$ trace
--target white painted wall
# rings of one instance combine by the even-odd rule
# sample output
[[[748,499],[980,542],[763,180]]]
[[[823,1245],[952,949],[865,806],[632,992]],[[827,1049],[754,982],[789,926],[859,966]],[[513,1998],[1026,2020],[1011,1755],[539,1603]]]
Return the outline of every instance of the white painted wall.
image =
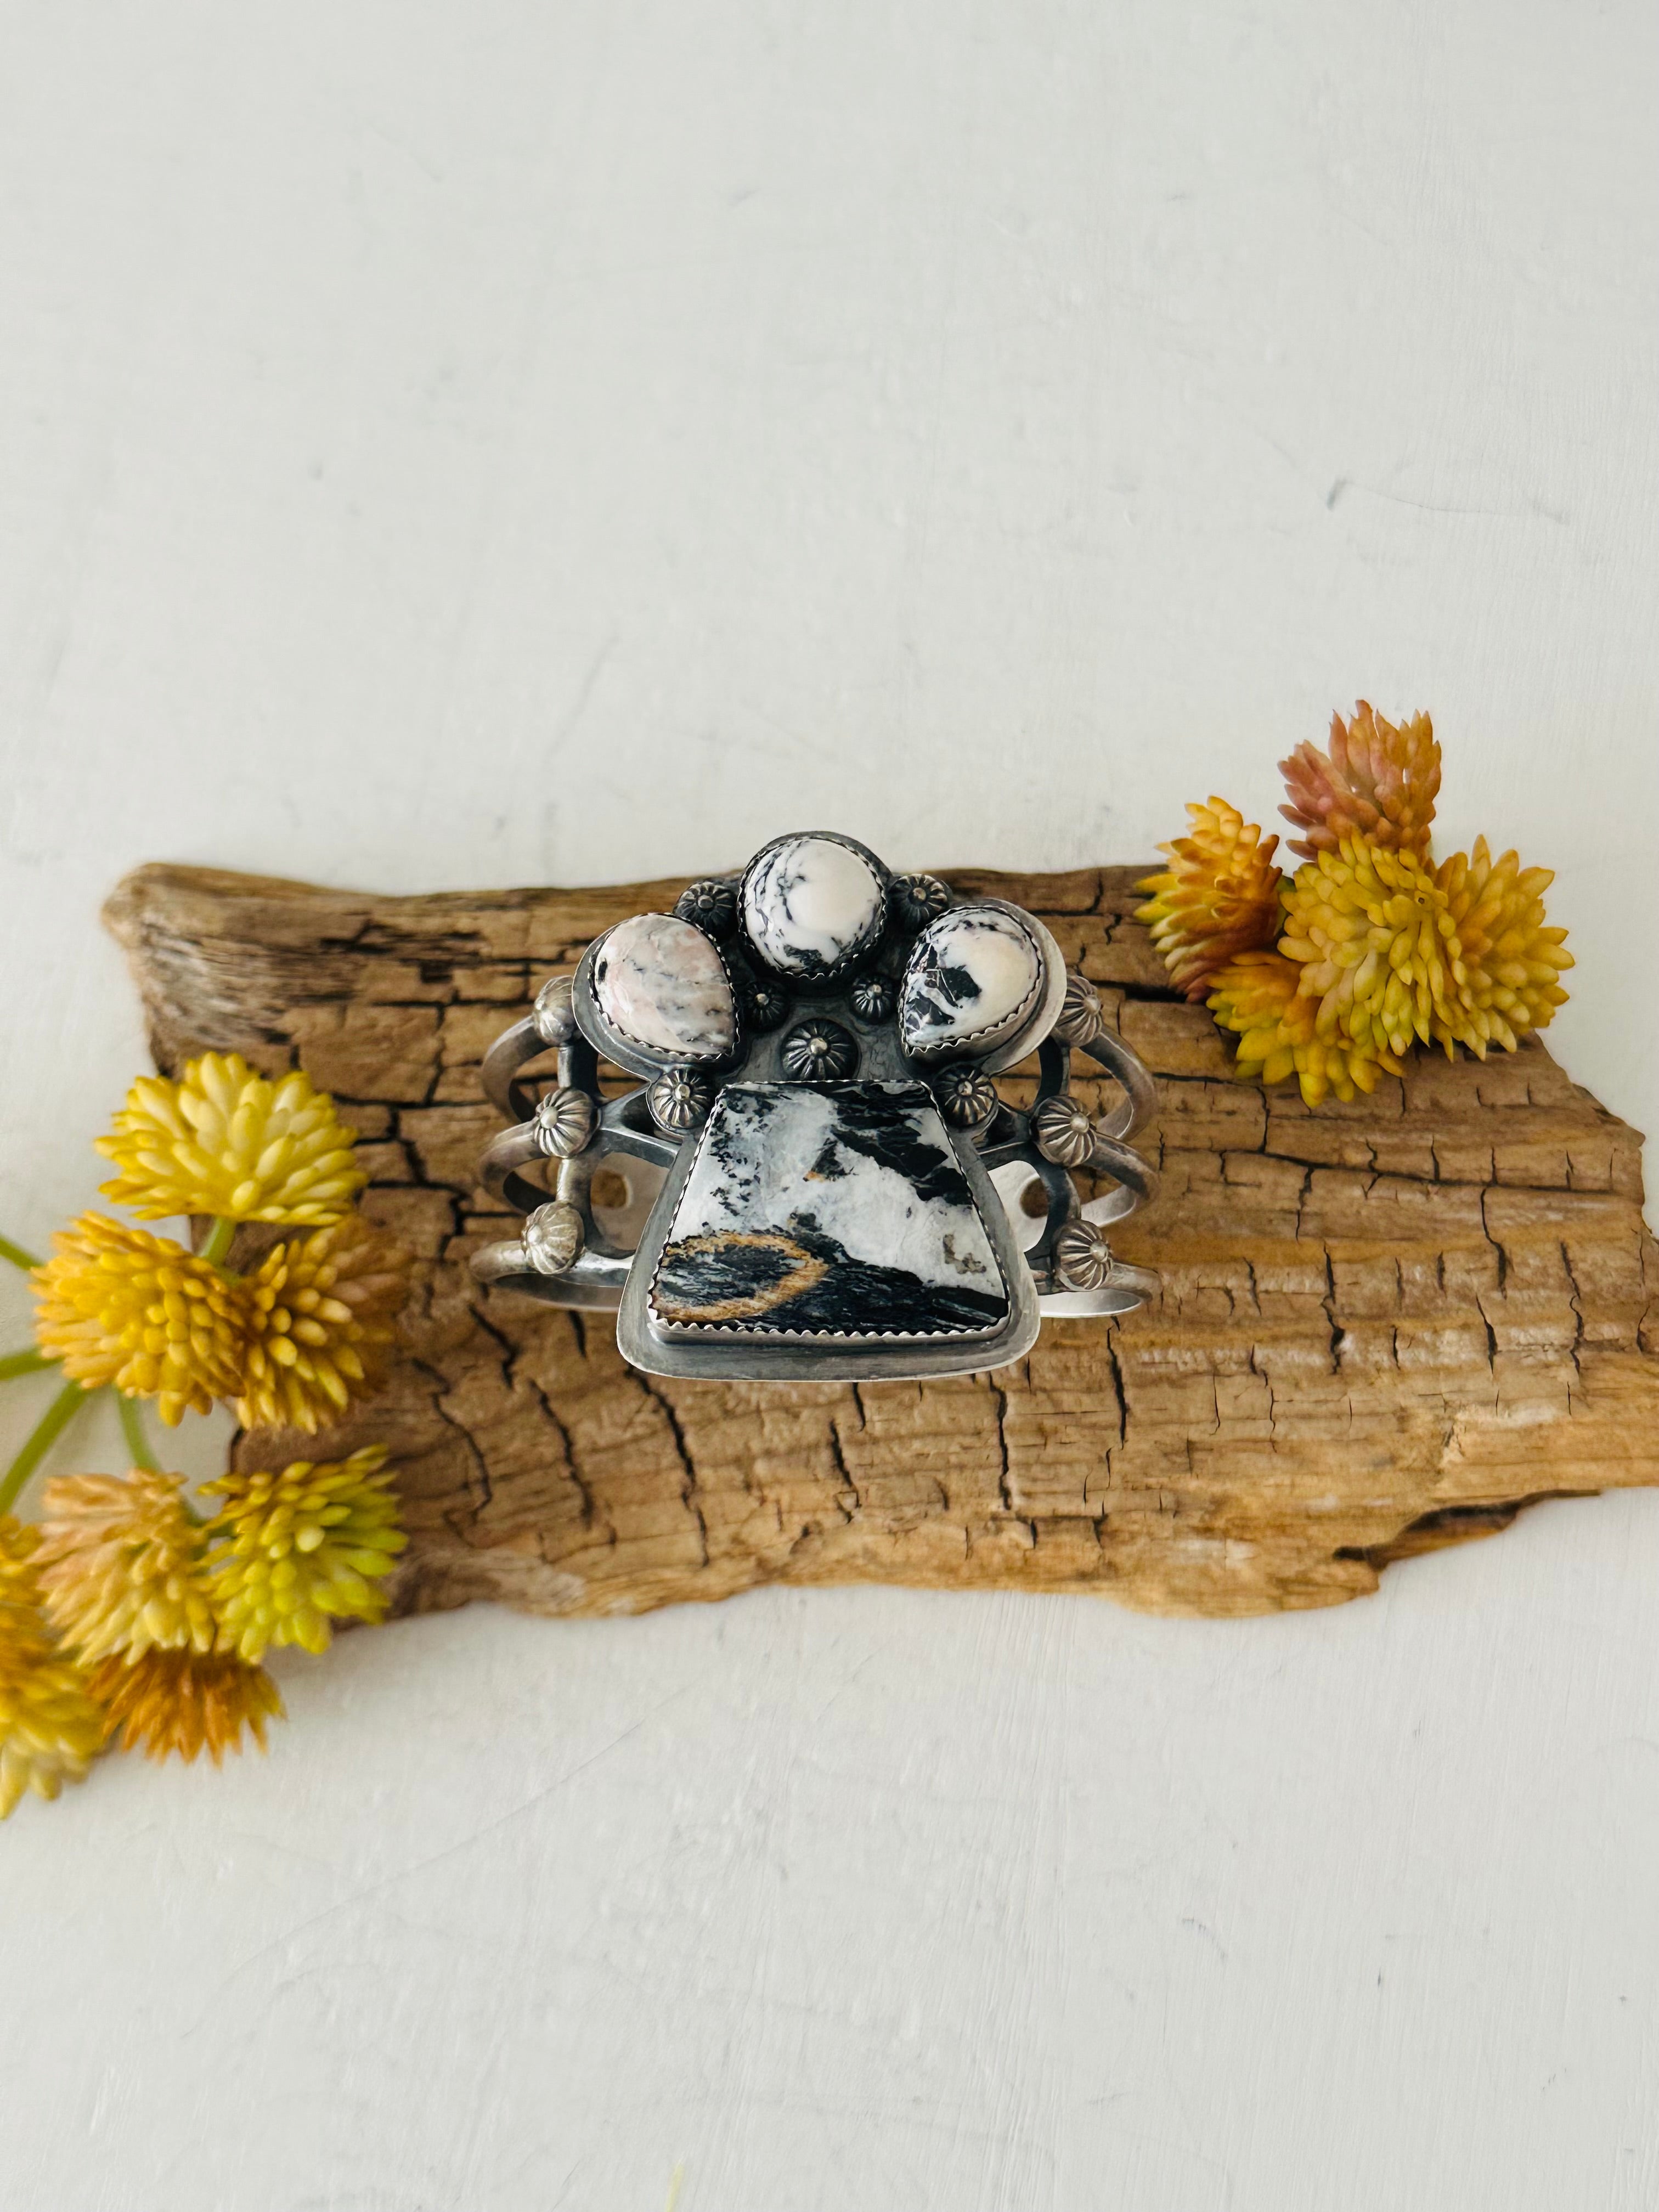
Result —
[[[127,865],[161,855],[399,889],[696,871],[805,821],[844,825],[899,862],[1054,866],[1144,854],[1211,787],[1271,809],[1276,757],[1354,696],[1434,711],[1449,753],[1443,824],[1550,860],[1580,961],[1558,1049],[1612,1107],[1659,1127],[1650,968],[1656,930],[1655,12],[1638,0],[1386,0],[1362,7],[1084,0],[750,0],[48,6],[0,15],[0,717],[7,973],[0,1220],[33,1242],[92,1193],[91,1138],[141,1057],[134,1004],[95,908]],[[680,2211],[1521,2212],[1659,2205],[1659,1498],[1543,1509],[1498,1542],[1410,1566],[1346,1613],[1235,1626],[1155,1624],[1087,1601],[783,1592],[627,1623],[542,1625],[485,1611],[396,1628],[281,1671],[293,1718],[272,1754],[218,1775],[112,1761],[58,1808],[24,1807],[0,1838],[0,2205],[23,2212],[532,2212],[662,2207],[681,2166]]]

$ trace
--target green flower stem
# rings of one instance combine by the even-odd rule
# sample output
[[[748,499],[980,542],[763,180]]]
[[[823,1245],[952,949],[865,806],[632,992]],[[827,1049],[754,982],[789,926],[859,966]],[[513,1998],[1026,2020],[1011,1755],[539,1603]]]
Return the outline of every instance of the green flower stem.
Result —
[[[160,1464],[149,1444],[138,1402],[117,1390],[117,1404],[121,1425],[132,1466],[137,1469],[151,1472],[160,1471]]]
[[[162,1472],[161,1466],[149,1445],[139,1402],[116,1390],[118,1413],[132,1468],[143,1472]],[[187,1520],[197,1528],[207,1526],[207,1517],[197,1510],[180,1487],[178,1501]]]
[[[58,1358],[31,1348],[0,1357],[0,1381],[45,1370],[58,1365]]]
[[[88,1402],[88,1393],[77,1382],[70,1382],[58,1393],[0,1481],[0,1516],[9,1513],[32,1474],[82,1406]]]
[[[230,1247],[235,1234],[237,1224],[234,1220],[222,1217],[215,1217],[210,1232],[198,1255],[210,1263],[217,1264],[222,1261]]]
[[[0,1258],[25,1272],[32,1272],[41,1267],[44,1263],[21,1246],[3,1236],[0,1236]]]

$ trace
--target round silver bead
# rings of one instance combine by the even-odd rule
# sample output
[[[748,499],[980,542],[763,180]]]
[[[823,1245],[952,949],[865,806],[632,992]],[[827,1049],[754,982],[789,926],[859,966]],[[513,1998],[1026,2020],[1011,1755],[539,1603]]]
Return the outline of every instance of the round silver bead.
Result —
[[[647,1091],[647,1103],[653,1118],[665,1133],[678,1137],[700,1125],[706,1118],[713,1103],[714,1088],[708,1079],[690,1067],[671,1067],[652,1083]]]
[[[739,993],[745,1027],[758,1033],[766,1033],[779,1028],[789,1014],[791,1003],[787,994],[780,982],[763,977],[747,975],[742,981]]]
[[[1068,1045],[1084,1046],[1098,1036],[1104,1025],[1101,1000],[1094,985],[1076,970],[1067,971],[1064,1002],[1053,1031],[1056,1038]]]
[[[872,972],[860,976],[854,985],[850,995],[851,1008],[855,1018],[862,1023],[873,1025],[885,1024],[892,1019],[896,1006],[896,986],[891,978],[878,972]]]
[[[568,973],[551,977],[541,987],[534,1003],[532,1019],[538,1034],[549,1046],[561,1046],[571,1042],[577,1034],[573,1006],[573,976]]]
[[[592,1139],[597,1119],[593,1102],[586,1092],[573,1087],[562,1087],[545,1094],[538,1103],[533,1118],[538,1145],[544,1154],[568,1159],[581,1152]]]
[[[837,1024],[816,1018],[800,1024],[784,1039],[781,1058],[785,1074],[793,1080],[809,1083],[842,1081],[851,1075],[857,1063],[858,1048],[852,1036]]]
[[[520,1235],[524,1249],[532,1268],[539,1273],[554,1277],[568,1273],[582,1251],[585,1237],[583,1218],[575,1206],[556,1200],[539,1206],[526,1219]]]
[[[1081,1167],[1091,1158],[1094,1148],[1094,1127],[1088,1114],[1079,1103],[1066,1097],[1053,1097],[1037,1107],[1031,1118],[1030,1131],[1038,1150],[1046,1159],[1069,1167]]]
[[[730,936],[736,925],[738,915],[738,895],[735,884],[720,879],[707,878],[693,882],[680,895],[673,909],[678,917],[702,929],[706,934],[720,942]]]
[[[1108,1241],[1097,1225],[1080,1219],[1067,1224],[1057,1235],[1054,1247],[1053,1270],[1056,1283],[1062,1289],[1082,1291],[1103,1289],[1113,1279],[1114,1261]]]
[[[960,1129],[978,1130],[986,1127],[995,1116],[1000,1102],[993,1080],[980,1066],[969,1063],[944,1068],[932,1079],[935,1098],[945,1120]]]
[[[889,912],[901,930],[914,935],[948,909],[952,897],[948,887],[939,878],[920,872],[910,872],[892,877],[888,887]]]

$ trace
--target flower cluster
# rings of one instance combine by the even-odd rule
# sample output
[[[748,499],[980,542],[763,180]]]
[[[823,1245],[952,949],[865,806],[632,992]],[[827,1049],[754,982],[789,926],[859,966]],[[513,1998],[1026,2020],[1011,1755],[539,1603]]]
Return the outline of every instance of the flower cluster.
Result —
[[[315,1431],[380,1385],[405,1290],[405,1259],[398,1246],[349,1208],[364,1176],[353,1163],[356,1133],[337,1121],[331,1100],[297,1072],[275,1085],[252,1073],[238,1055],[208,1054],[189,1064],[178,1081],[141,1077],[100,1147],[123,1170],[101,1188],[149,1219],[182,1212],[211,1217],[214,1227],[202,1252],[89,1212],[55,1238],[53,1256],[36,1274],[37,1338],[42,1350],[89,1389],[108,1382],[130,1397],[151,1397],[169,1425],[218,1399],[235,1400],[243,1423]],[[294,1224],[306,1232],[274,1245],[250,1275],[234,1274],[221,1264],[239,1222]]]
[[[1351,722],[1334,715],[1328,753],[1304,743],[1280,765],[1290,800],[1280,811],[1304,834],[1290,847],[1304,862],[1288,878],[1272,864],[1276,843],[1221,799],[1188,806],[1191,834],[1162,848],[1171,865],[1139,886],[1149,897],[1137,916],[1149,926],[1176,986],[1192,999],[1205,998],[1220,1026],[1237,1036],[1236,1073],[1272,1083],[1295,1076],[1308,1104],[1372,1090],[1380,1073],[1401,1073],[1404,1055],[1419,1044],[1513,1050],[1523,1035],[1545,1026],[1567,996],[1558,978],[1572,963],[1562,929],[1546,926],[1542,897],[1552,872],[1522,868],[1513,851],[1493,861],[1485,839],[1437,866],[1430,842],[1442,757],[1426,714],[1395,726],[1361,701]]]
[[[1192,833],[1161,848],[1170,857],[1170,869],[1139,886],[1154,896],[1142,914],[1177,986],[1192,1000],[1207,996],[1221,968],[1234,956],[1273,940],[1278,928],[1281,872],[1272,859],[1279,841],[1276,835],[1261,842],[1261,832],[1224,800],[1212,795],[1207,805],[1188,805]]]
[[[324,1225],[341,1219],[367,1178],[354,1160],[355,1132],[339,1124],[330,1097],[315,1091],[305,1073],[294,1070],[275,1084],[254,1073],[239,1054],[208,1054],[188,1065],[182,1082],[140,1077],[99,1150],[122,1170],[102,1191],[148,1220],[182,1213],[205,1213],[232,1220]]]
[[[383,1447],[371,1447],[335,1463],[295,1462],[279,1473],[228,1474],[206,1487],[224,1502],[208,1520],[193,1511],[179,1475],[137,1468],[128,1476],[65,1476],[46,1483],[41,1534],[33,1554],[39,1602],[63,1655],[82,1672],[83,1692],[103,1713],[103,1731],[161,1759],[174,1750],[188,1760],[204,1747],[216,1764],[249,1730],[264,1747],[265,1719],[283,1713],[277,1690],[261,1663],[269,1650],[294,1644],[318,1654],[327,1649],[337,1620],[381,1620],[388,1605],[385,1582],[404,1546]]]
[[[89,1389],[112,1383],[127,1396],[154,1398],[162,1421],[176,1426],[187,1409],[206,1413],[216,1399],[235,1395],[246,1359],[246,1297],[223,1270],[176,1243],[88,1212],[54,1238],[54,1256],[35,1276],[36,1335],[42,1350],[62,1363],[64,1373]]]
[[[209,1539],[223,1538],[223,1547],[209,1559],[222,1648],[234,1648],[245,1660],[257,1661],[268,1648],[295,1644],[318,1654],[328,1647],[331,1620],[352,1617],[374,1624],[383,1618],[387,1601],[383,1583],[404,1544],[383,1447],[370,1447],[338,1463],[295,1462],[280,1472],[230,1473],[206,1486],[224,1501],[209,1528]]]
[[[263,1747],[264,1717],[283,1710],[274,1685],[258,1665],[216,1648],[228,1638],[214,1605],[206,1525],[190,1507],[180,1477],[139,1468],[129,1475],[56,1478],[46,1486],[39,1578],[47,1616],[65,1649],[88,1673],[88,1692],[103,1711],[106,1732],[159,1759],[173,1749],[190,1759],[205,1747],[216,1765],[250,1726]]]
[[[328,1462],[292,1461],[274,1472],[230,1472],[207,1486],[211,1514],[196,1511],[181,1477],[156,1467],[144,1443],[136,1400],[149,1399],[167,1424],[226,1401],[246,1429],[318,1431],[383,1382],[407,1285],[407,1255],[353,1208],[366,1177],[355,1158],[356,1136],[301,1073],[268,1081],[234,1054],[206,1054],[176,1079],[140,1078],[100,1148],[119,1170],[103,1192],[150,1221],[184,1212],[207,1219],[199,1250],[94,1212],[81,1216],[40,1263],[0,1238],[0,1251],[32,1272],[38,1350],[0,1358],[0,1378],[56,1366],[69,1381],[0,1485],[0,1819],[28,1791],[52,1798],[111,1741],[163,1758],[222,1757],[283,1711],[264,1657],[284,1644],[323,1652],[338,1620],[380,1621],[403,1538],[384,1447]],[[40,1528],[22,1525],[9,1511],[30,1474],[90,1392],[117,1391],[135,1464],[127,1475],[76,1474],[46,1482]],[[269,1224],[249,1233],[246,1264],[233,1266],[240,1224]]]
[[[44,1616],[33,1556],[40,1542],[37,1533],[8,1516],[0,1516],[0,1820],[9,1815],[26,1790],[49,1801],[58,1795],[64,1782],[82,1779],[105,1739],[105,1719],[81,1668],[58,1649]]]

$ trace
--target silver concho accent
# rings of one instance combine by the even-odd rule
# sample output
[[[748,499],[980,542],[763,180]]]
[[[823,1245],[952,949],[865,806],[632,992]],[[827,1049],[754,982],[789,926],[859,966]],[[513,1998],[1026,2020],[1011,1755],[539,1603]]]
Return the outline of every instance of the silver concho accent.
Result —
[[[556,1200],[537,1208],[526,1219],[520,1236],[525,1253],[535,1272],[548,1276],[563,1275],[570,1269],[584,1248],[585,1231],[581,1214],[574,1206]]]
[[[858,1047],[850,1034],[838,1024],[818,1018],[802,1022],[785,1037],[781,1050],[781,1063],[785,1074],[793,1080],[807,1083],[828,1083],[848,1079],[858,1061]]]
[[[719,942],[729,937],[736,925],[738,912],[738,893],[735,884],[716,878],[695,880],[680,895],[673,909],[677,917],[698,927]]]
[[[533,1019],[538,1034],[548,1046],[560,1046],[570,1042],[576,1034],[572,994],[574,977],[568,973],[553,976],[542,985],[534,1003]]]
[[[1092,1158],[1095,1143],[1093,1122],[1085,1109],[1073,1098],[1054,1096],[1043,1102],[1032,1115],[1031,1133],[1040,1152],[1049,1161],[1072,1167],[1083,1166]]]
[[[1084,1291],[1102,1290],[1113,1279],[1115,1262],[1107,1239],[1095,1224],[1079,1219],[1070,1222],[1059,1231],[1054,1242],[1053,1265],[1055,1281],[1066,1290]]]
[[[891,1020],[896,1004],[896,985],[891,978],[878,971],[872,971],[860,977],[854,985],[850,995],[851,1009],[856,1019],[871,1025],[879,1025]]]
[[[1000,1102],[993,1080],[983,1070],[970,1062],[939,1069],[932,1080],[933,1093],[944,1118],[953,1126],[970,1131],[985,1128],[994,1117]]]
[[[889,884],[890,912],[897,927],[907,934],[915,934],[947,910],[952,899],[948,887],[937,877],[921,872],[910,872],[895,876]]]
[[[1069,1045],[1084,1046],[1099,1034],[1104,1025],[1101,1000],[1094,985],[1076,970],[1067,970],[1064,1002],[1053,1032],[1058,1040]]]
[[[714,1087],[706,1078],[690,1067],[674,1067],[666,1071],[652,1083],[647,1093],[647,1105],[654,1122],[671,1135],[683,1135],[705,1121],[714,1099]]]
[[[559,1088],[541,1097],[533,1116],[539,1148],[547,1155],[569,1159],[581,1152],[591,1140],[596,1121],[593,1102],[586,1092],[574,1088]]]
[[[738,989],[745,1027],[757,1034],[769,1033],[781,1025],[791,1011],[791,1000],[781,982],[771,978],[744,973],[738,979]]]

